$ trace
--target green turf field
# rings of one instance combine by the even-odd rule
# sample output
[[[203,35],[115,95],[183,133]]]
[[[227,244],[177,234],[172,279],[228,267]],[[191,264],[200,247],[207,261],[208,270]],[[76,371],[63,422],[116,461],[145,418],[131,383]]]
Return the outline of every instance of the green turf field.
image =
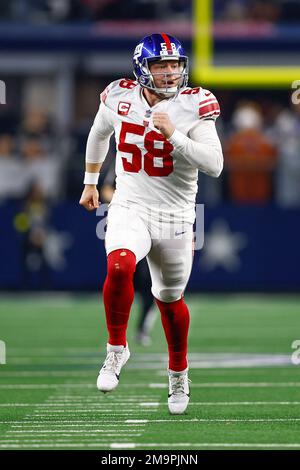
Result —
[[[122,372],[118,389],[110,394],[104,395],[97,391],[95,385],[97,374],[104,355],[106,336],[103,308],[99,300],[92,295],[79,297],[58,294],[41,296],[3,297],[0,301],[0,339],[5,341],[7,350],[6,364],[0,366],[0,449],[245,449],[300,449],[300,366],[291,364],[292,342],[300,337],[300,297],[262,296],[186,296],[191,313],[190,354],[191,400],[187,413],[180,416],[169,416],[167,404],[166,346],[158,317],[153,334],[153,344],[148,347],[137,346],[133,340],[138,302],[132,311],[128,336],[132,357]]]

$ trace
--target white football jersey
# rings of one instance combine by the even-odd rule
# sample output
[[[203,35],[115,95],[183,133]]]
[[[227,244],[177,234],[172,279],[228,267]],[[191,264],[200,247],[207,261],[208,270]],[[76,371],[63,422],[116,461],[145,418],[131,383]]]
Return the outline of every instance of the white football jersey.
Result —
[[[105,119],[115,132],[116,148],[116,190],[112,201],[121,204],[127,203],[136,204],[155,213],[156,209],[161,213],[183,214],[186,221],[194,222],[195,213],[194,208],[197,189],[198,170],[189,163],[153,125],[152,116],[153,112],[167,112],[176,129],[188,136],[191,129],[198,124],[199,120],[216,119],[221,112],[216,98],[210,91],[200,88],[185,88],[172,98],[167,98],[150,107],[143,95],[141,86],[135,81],[127,79],[121,79],[111,83],[101,95],[101,106],[105,107]]]

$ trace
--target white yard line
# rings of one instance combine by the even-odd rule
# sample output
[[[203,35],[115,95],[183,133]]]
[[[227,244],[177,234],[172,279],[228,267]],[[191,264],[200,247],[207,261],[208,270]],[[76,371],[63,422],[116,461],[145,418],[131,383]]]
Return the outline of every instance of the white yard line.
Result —
[[[46,421],[47,424],[60,425],[68,424],[71,425],[101,425],[101,426],[106,424],[111,425],[111,420],[102,420],[102,417],[100,422],[100,420],[79,419],[71,420],[67,419],[51,420]],[[35,414],[33,420],[31,416],[27,416],[22,420],[13,420],[9,421],[5,420],[0,421],[0,424],[11,424],[13,425],[18,424],[22,425],[41,424],[41,420],[37,420]],[[121,425],[126,425],[130,424],[125,418],[120,420],[114,420],[114,426]]]
[[[109,447],[110,445],[110,441],[105,439],[99,440],[97,440],[94,444],[90,442],[83,443],[79,442],[77,444],[75,443],[70,443],[70,439],[61,438],[52,443],[49,443],[49,438],[48,440],[44,439],[12,439],[5,441],[7,442],[7,446],[12,445],[22,446],[22,444],[28,442],[27,446],[31,446],[32,443],[40,443],[41,446],[54,447],[56,447],[60,445],[75,446],[87,446],[96,445],[100,443]],[[3,443],[4,445],[5,447],[5,443]],[[120,441],[122,442],[121,438]]]
[[[72,429],[74,422],[71,425],[71,429],[66,429],[67,425],[61,421],[59,424],[51,422],[55,427],[63,425],[63,429],[44,429],[48,426],[44,421],[39,430],[30,420],[33,415],[27,415],[23,424],[18,426],[23,429],[10,429],[7,431],[6,438],[3,438],[0,448],[24,448],[29,447],[40,448],[45,447],[49,448],[53,447],[58,448],[69,447],[73,448],[80,447],[90,447],[90,441],[91,438],[102,437],[106,439],[99,441],[99,438],[94,445],[109,448],[111,440],[119,440],[140,437],[144,429],[144,425],[133,425],[129,423],[100,423],[94,422],[87,423],[85,419],[83,423],[85,425],[76,424],[82,428]],[[47,401],[55,400],[55,396],[50,396],[46,402],[40,404],[33,404],[37,413],[33,414],[35,418],[40,416],[44,420],[48,417],[47,413],[51,412],[51,416],[59,416],[60,412],[64,413],[69,412],[84,412],[85,416],[88,412],[95,412],[95,409],[74,410],[73,408],[77,404],[71,403],[70,410],[65,410],[66,404],[52,404],[55,405],[51,410],[46,409],[39,415],[39,407],[48,408],[51,403],[47,403]],[[121,414],[126,416],[131,415],[129,406],[134,405],[131,403],[123,403],[126,408],[126,412],[118,412],[117,417]],[[109,413],[111,417],[116,415],[108,408],[105,403],[106,409],[96,408],[96,411],[100,412],[104,414]],[[70,438],[77,438],[81,440],[80,444],[70,443]],[[49,445],[49,434],[52,434],[55,442]],[[10,403],[13,407],[15,404],[32,406],[31,404],[17,403]],[[81,441],[86,439],[89,441],[86,446]],[[88,423],[88,433],[85,435]],[[61,411],[58,407],[64,407]],[[99,429],[99,425],[102,427],[105,429]],[[133,414],[136,408],[132,409]]]
[[[300,387],[300,382],[208,382],[204,383],[193,383],[193,388],[283,388],[288,387],[296,388]],[[38,390],[42,389],[81,388],[94,388],[96,385],[89,383],[67,383],[63,384],[1,384],[0,389],[25,389]],[[122,383],[122,388],[143,388],[147,387],[152,388],[167,388],[167,383]]]
[[[5,372],[1,372],[1,377],[50,377],[48,376],[55,377],[63,377],[68,376],[73,377],[77,377],[79,376],[84,377],[89,376],[87,377],[93,376],[95,375],[94,371],[58,371],[53,370],[49,371],[23,371],[15,372],[11,371]]]
[[[144,427],[144,424],[129,424],[131,423],[123,424],[120,423],[116,424],[103,424],[103,422],[89,423],[82,422],[82,424],[62,424],[55,422],[50,422],[46,424],[45,423],[41,424],[39,420],[38,424],[23,423],[22,425],[12,425],[11,428],[15,428],[28,429],[35,428],[29,432],[34,432],[35,429],[44,428],[48,432],[53,432],[48,427],[55,428],[61,427],[66,428],[78,428],[92,427],[96,429],[103,428],[108,428],[113,427],[124,428],[124,431],[128,429],[133,431],[138,430]],[[6,432],[10,432],[10,430]]]
[[[91,358],[100,360],[105,356],[104,349],[91,349],[79,347],[69,348],[24,348],[10,348],[12,358],[38,358],[57,358],[62,359],[68,357],[72,359],[89,359]],[[269,358],[271,360],[275,358],[283,359],[290,358],[290,354],[270,353],[253,353],[231,352],[189,352],[189,361],[212,360],[221,360],[219,361],[240,359],[244,360],[261,359]],[[164,353],[152,353],[148,352],[140,353],[135,352],[129,361],[142,362],[155,362],[159,361],[163,362],[168,360],[168,354]]]
[[[157,395],[155,392],[133,394],[125,393],[120,388],[117,395],[113,394],[106,394],[100,393],[96,388],[93,395],[87,394],[80,395],[76,393],[71,396],[63,394],[62,395],[56,394],[53,398],[46,400],[51,402],[66,401],[70,401],[87,400],[96,401],[99,397],[99,396],[107,398],[108,400],[117,401],[133,401],[137,399],[144,398],[153,398]]]
[[[142,420],[144,419],[138,420],[126,420],[126,422],[131,423],[161,423],[165,422],[180,423],[178,422],[210,423],[215,422],[213,423],[221,422],[223,423],[240,422],[244,423],[249,422],[257,422],[261,423],[278,422],[300,422],[300,418],[241,418],[195,418],[187,419],[189,418],[184,419],[180,418],[181,419],[160,419]]]
[[[300,448],[300,443],[200,443],[176,443],[140,443],[139,444],[133,443],[114,443],[110,445],[110,448],[115,449],[127,448],[150,447],[163,447],[167,448],[172,447],[201,447],[239,447],[272,448]]]
[[[34,413],[41,415],[44,413],[53,415],[61,413],[65,414],[80,413],[87,413],[85,414],[92,413],[114,413],[114,415],[123,414],[129,415],[132,413],[151,412],[155,412],[155,410],[149,409],[145,410],[137,408],[126,408],[126,411],[118,411],[116,414],[116,408],[107,408],[103,407],[103,409],[101,408],[87,409],[72,409],[68,410],[64,409],[58,410],[34,410]]]
[[[285,423],[286,422],[300,422],[300,418],[248,418],[208,418],[204,418],[178,419],[177,417],[173,419],[121,419],[123,420],[114,419],[114,424],[153,424],[167,422],[175,424],[183,422],[198,423],[225,422],[223,423],[239,422],[243,423],[252,422],[266,423],[279,422]],[[51,425],[80,425],[88,426],[86,425],[102,426],[106,424],[111,426],[111,419],[107,419],[93,420],[87,423],[88,419],[76,420],[66,420],[64,419],[43,421],[38,419],[31,420],[29,416],[28,419],[9,421],[0,421],[0,424],[10,424],[12,425],[17,423],[21,425],[32,425],[36,424]],[[41,415],[41,419],[45,419],[45,415]],[[33,418],[38,418],[35,414]]]
[[[124,419],[136,414],[140,414],[141,410],[136,404],[139,395],[126,396],[125,401],[120,397],[120,403],[106,400],[101,403],[96,401],[103,394],[94,397],[92,403],[87,401],[85,395],[80,402],[80,407],[75,403],[54,403],[57,397],[54,395],[49,396],[44,403],[32,404],[18,402],[10,403],[12,407],[17,404],[22,406],[27,405],[34,408],[34,414],[27,413],[22,424],[22,429],[9,429],[6,434],[6,438],[2,438],[2,445],[8,442],[8,438],[22,438],[22,443],[26,441],[25,437],[31,437],[30,445],[33,441],[32,438],[45,438],[49,441],[49,433],[57,441],[63,441],[53,434],[57,434],[61,437],[78,438],[82,440],[100,437],[105,438],[106,446],[111,442],[117,440],[140,437],[144,430],[145,425],[134,425],[124,422],[116,423],[112,427],[111,418],[119,419],[123,417]],[[90,413],[97,414],[106,418],[107,423],[98,422],[88,423],[84,419],[84,424],[91,424],[88,428],[85,426],[81,429],[77,427],[77,429],[72,428],[66,429],[66,425],[60,419],[60,424],[65,427],[56,431],[55,428],[45,430],[49,413],[55,419],[70,413],[74,416],[74,413],[81,413],[82,417],[86,416],[89,422]],[[29,421],[33,418],[43,420],[43,428],[38,429]],[[68,396],[78,401],[78,397],[70,395]],[[23,428],[26,421],[29,427]],[[143,395],[144,398],[150,399],[148,395]],[[152,394],[150,400],[155,399]],[[150,412],[156,412],[153,408]],[[110,422],[107,419],[109,414]],[[67,443],[71,443],[68,439]],[[81,408],[86,405],[84,409]]]
[[[4,449],[13,448],[19,448],[17,449],[24,448],[51,448],[49,449],[56,448],[89,448],[93,447],[110,448],[109,442],[105,441],[97,441],[93,443],[85,443],[87,444],[79,443],[51,443],[53,444],[41,443],[37,444],[30,440],[28,444],[19,444],[15,443],[15,444],[10,443],[6,444],[0,444],[0,448],[6,448]],[[36,442],[40,442],[42,441],[38,441]]]
[[[39,434],[51,433],[55,434],[56,433],[60,434],[61,433],[69,432],[72,434],[71,435],[84,432],[86,430],[69,430],[65,431],[64,429],[52,430],[44,429],[36,430],[38,429],[33,429],[31,430],[9,430],[8,429],[7,434],[21,435],[19,434],[28,434],[28,435],[32,434],[36,435],[36,433]],[[109,433],[110,432],[115,434],[113,435],[122,435],[122,432],[116,432],[116,429],[92,429],[91,432],[103,434]],[[134,435],[137,433],[133,433],[134,429],[130,429],[129,433],[128,434],[126,429],[126,436],[131,434]],[[137,428],[137,431],[140,432],[142,428]],[[90,436],[90,431],[87,436],[86,437]]]
[[[34,441],[29,439],[28,444],[24,444],[23,440],[19,441],[13,441],[15,444],[10,443],[6,444],[0,444],[0,448],[10,448],[14,447],[23,448],[60,448],[58,447],[66,448],[102,447],[113,449],[131,449],[147,447],[152,448],[158,447],[167,448],[174,447],[178,449],[180,447],[199,448],[204,447],[246,448],[246,447],[253,448],[300,448],[300,443],[225,443],[205,443],[207,442],[199,443],[179,443],[137,443],[127,442],[109,443],[105,441],[98,441],[87,443],[75,443],[63,442],[47,444],[39,440]],[[16,442],[23,442],[19,444]]]
[[[171,423],[176,424],[184,422],[191,423],[271,423],[276,422],[281,423],[296,422],[300,422],[300,418],[190,418],[192,419],[185,418],[175,419],[135,419],[115,420],[113,425],[110,420],[106,419],[97,421],[90,421],[88,424],[85,419],[79,420],[50,420],[46,422],[39,420],[31,420],[29,419],[24,421],[20,420],[16,421],[0,421],[1,424],[11,424],[12,426],[18,423],[19,427],[23,428],[23,425],[28,427],[36,425],[45,426],[81,426],[87,427],[90,426],[95,426],[103,427],[101,426],[135,425],[165,423]]]
[[[292,388],[300,387],[300,382],[217,382],[195,383],[193,381],[192,387],[195,388],[269,388],[294,387]],[[150,383],[147,385],[151,388],[165,388],[165,383]],[[145,383],[143,386],[147,386]],[[124,384],[121,385],[124,386]]]
[[[77,435],[72,432],[73,433],[64,432],[60,431],[62,432],[57,433],[59,437],[70,437],[84,439],[90,439],[90,437],[99,437],[100,432],[96,431],[89,432],[87,436],[82,434],[85,431],[80,431],[80,435]],[[123,434],[119,432],[118,433],[114,432],[108,433],[110,432],[105,432],[105,438],[108,437],[125,437],[126,439],[129,437],[139,437],[143,434],[139,433],[129,433]],[[32,436],[29,432],[25,432],[22,434],[16,434],[18,435],[12,434],[8,435],[7,437],[11,438],[12,437],[22,437],[22,439],[26,437],[30,437]],[[33,437],[46,437],[49,441],[49,437],[48,432],[35,432]],[[2,440],[2,442],[7,439],[4,437]],[[57,438],[53,436],[53,440]],[[17,440],[21,440],[21,439],[15,439]]]
[[[81,407],[86,405],[95,409],[102,408],[111,408],[112,406],[117,407],[124,407],[128,410],[130,410],[134,407],[144,406],[143,404],[130,402],[126,403],[122,402],[116,403],[108,402],[110,403],[96,403],[98,402],[93,403],[89,402],[87,403],[80,401],[82,402],[75,403],[53,404],[55,403],[34,404],[14,403],[0,404],[0,408],[19,407],[34,407],[39,409],[44,408],[48,409],[52,407],[57,411],[59,411],[55,409],[62,409],[75,407]],[[150,406],[159,406],[154,403]]]
[[[157,395],[138,396],[132,399],[123,398],[118,395],[118,398],[115,398],[111,395],[108,396],[103,394],[99,395],[99,393],[97,396],[89,399],[84,398],[73,400],[68,399],[64,400],[62,399],[58,400],[54,399],[48,400],[46,401],[51,405],[71,405],[82,404],[84,403],[90,405],[97,404],[101,404],[105,403],[111,405],[115,405],[124,404],[130,406],[136,404],[136,402],[141,400],[148,401],[157,401]]]
[[[47,389],[68,388],[95,388],[94,384],[86,383],[67,383],[63,384],[59,383],[61,384],[2,384],[0,385],[0,389],[30,389],[34,390]]]
[[[110,417],[114,420],[118,418],[128,418],[131,416],[136,417],[140,416],[140,413],[136,412],[122,412],[118,413],[109,411],[107,412],[98,413],[98,419],[101,420],[104,418],[106,418]],[[38,419],[48,421],[46,420],[52,417],[53,418],[58,418],[65,415],[61,414],[54,414],[50,416],[51,415],[39,414],[35,414],[34,417]],[[80,412],[80,416],[83,418],[87,418],[88,419],[94,413],[90,413]],[[67,416],[72,416],[72,414],[68,413]],[[27,422],[27,418],[23,420]],[[149,413],[150,415],[150,410]]]
[[[269,406],[276,405],[282,406],[285,405],[300,405],[300,401],[290,401],[282,402],[278,401],[272,402],[268,401],[254,402],[248,401],[240,402],[236,401],[238,402],[190,402],[189,405],[190,406],[240,406],[238,405],[245,406],[258,406],[271,405]],[[154,403],[148,402],[150,403],[139,403],[138,405],[142,407],[162,406],[166,406],[166,403],[152,402]]]

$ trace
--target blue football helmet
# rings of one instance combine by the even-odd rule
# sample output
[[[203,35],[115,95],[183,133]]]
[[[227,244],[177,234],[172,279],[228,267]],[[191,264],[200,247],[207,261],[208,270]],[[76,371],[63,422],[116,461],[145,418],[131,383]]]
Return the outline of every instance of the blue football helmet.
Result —
[[[180,41],[173,36],[161,33],[162,34],[154,34],[144,37],[135,48],[133,59],[133,69],[136,79],[141,86],[149,89],[161,95],[168,97],[175,95],[180,89],[187,86],[188,78],[188,58],[185,53]],[[181,66],[180,77],[179,84],[175,87],[156,88],[153,77],[150,71],[149,64],[152,62],[162,61],[163,60],[178,60]],[[169,74],[165,73],[166,79]]]

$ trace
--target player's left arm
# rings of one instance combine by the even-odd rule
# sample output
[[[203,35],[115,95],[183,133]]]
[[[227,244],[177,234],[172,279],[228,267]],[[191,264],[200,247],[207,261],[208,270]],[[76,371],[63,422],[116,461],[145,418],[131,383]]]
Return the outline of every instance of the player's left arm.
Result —
[[[215,121],[219,113],[219,106],[214,95],[210,94],[212,97],[200,104],[199,115],[199,120],[195,126],[190,130],[188,136],[176,129],[167,113],[154,113],[153,118],[154,125],[170,142],[174,146],[175,150],[179,153],[193,166],[199,170],[211,176],[217,177],[221,174],[223,167],[223,154],[221,144],[216,130]]]
[[[177,130],[176,129],[169,140],[176,149],[180,151],[187,161],[201,171],[213,177],[219,177],[223,168],[223,154],[221,144],[216,130],[215,121],[211,119],[199,121],[195,127],[189,132],[190,138],[189,138]]]

